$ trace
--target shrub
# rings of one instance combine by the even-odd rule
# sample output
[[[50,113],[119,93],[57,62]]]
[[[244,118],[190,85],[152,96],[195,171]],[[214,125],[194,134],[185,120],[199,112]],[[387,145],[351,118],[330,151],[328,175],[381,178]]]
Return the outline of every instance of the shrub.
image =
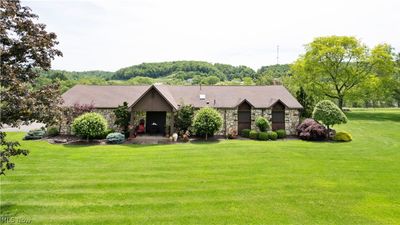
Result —
[[[117,132],[115,130],[111,128],[107,128],[103,133],[97,136],[93,137],[93,139],[104,139],[106,138],[108,134]]]
[[[127,102],[123,102],[123,105],[119,105],[116,109],[113,110],[113,112],[115,116],[115,120],[114,124],[119,126],[122,130],[125,136],[128,137],[129,135],[129,125],[130,121],[131,113],[129,109],[128,104]]]
[[[33,129],[35,130],[30,130],[23,139],[26,140],[33,140],[42,139],[45,134],[45,133],[44,129]]]
[[[352,137],[350,133],[346,132],[337,132],[333,139],[333,140],[338,141],[347,142],[352,141]]]
[[[254,130],[251,130],[249,134],[249,138],[252,139],[257,139],[258,137],[258,132]]]
[[[278,134],[276,132],[272,131],[268,131],[267,134],[268,134],[268,138],[271,140],[277,140],[278,138]]]
[[[279,139],[287,137],[286,136],[286,131],[284,129],[280,129],[275,131],[277,134]]]
[[[109,133],[106,137],[106,142],[110,144],[122,144],[125,140],[125,136],[123,134],[116,132],[112,133]]]
[[[244,137],[249,138],[249,135],[251,130],[249,129],[243,129],[241,132],[241,136]]]
[[[268,133],[266,132],[260,132],[258,135],[258,139],[261,140],[268,140]]]
[[[72,128],[75,134],[83,138],[90,139],[91,139],[104,135],[105,132],[107,128],[107,122],[103,116],[97,113],[85,113],[74,120],[73,125],[72,123]]]
[[[313,119],[308,118],[303,121],[296,129],[298,137],[303,140],[324,140],[327,136],[328,131],[327,130],[324,126]]]
[[[261,116],[257,118],[255,122],[256,126],[258,127],[261,132],[264,132],[268,130],[266,129],[270,129],[270,125],[267,119],[263,117],[262,118]]]
[[[345,114],[341,111],[339,107],[335,105],[332,101],[328,100],[325,100],[318,102],[315,107],[312,116],[314,120],[320,121],[327,126],[327,127],[329,131],[329,127],[334,125],[337,124],[347,123],[348,120]]]
[[[212,136],[215,132],[219,130],[222,125],[223,121],[222,117],[218,111],[212,108],[208,107],[204,107],[197,111],[197,112],[194,117],[193,124],[193,126],[195,130],[196,135],[203,136],[205,135],[206,141],[208,136]]]
[[[59,135],[59,128],[55,127],[49,127],[47,130],[47,136],[53,137]]]
[[[184,132],[188,130],[192,124],[193,119],[194,115],[194,109],[192,105],[183,105],[179,107],[174,116],[174,123],[175,129],[176,127],[179,132]]]

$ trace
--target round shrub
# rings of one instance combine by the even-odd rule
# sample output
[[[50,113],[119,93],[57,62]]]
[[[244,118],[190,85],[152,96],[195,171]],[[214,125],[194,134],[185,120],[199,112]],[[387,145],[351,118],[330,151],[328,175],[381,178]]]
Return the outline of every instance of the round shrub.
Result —
[[[279,139],[287,137],[286,136],[286,131],[284,129],[280,129],[275,131],[277,134]]]
[[[45,134],[45,131],[42,129],[33,129],[35,130],[30,130],[23,139],[26,140],[33,140],[42,139]]]
[[[50,127],[46,130],[48,131],[46,132],[48,136],[53,137],[59,135],[59,129],[56,127]]]
[[[258,127],[261,132],[267,131],[267,129],[270,129],[270,125],[268,120],[265,118],[260,116],[260,117],[257,118],[255,122],[256,126]]]
[[[243,129],[241,132],[241,136],[244,137],[249,138],[249,135],[251,130],[249,129]]]
[[[193,121],[193,125],[196,135],[203,136],[205,135],[206,141],[208,136],[212,136],[215,132],[219,130],[222,125],[223,121],[222,117],[218,111],[212,108],[208,107],[204,107],[197,111],[197,112],[194,117]]]
[[[352,137],[350,133],[346,132],[337,132],[333,139],[333,140],[337,141],[346,142],[352,141]]]
[[[278,134],[276,132],[272,131],[268,131],[267,134],[268,134],[268,138],[271,140],[277,140],[278,138]]]
[[[80,137],[88,139],[92,139],[97,137],[101,137],[105,132],[108,126],[107,122],[103,116],[97,113],[90,112],[92,113],[86,113],[78,117],[73,121],[72,128],[73,132]]]
[[[268,133],[266,132],[260,132],[258,135],[258,139],[261,140],[268,140]]]
[[[125,140],[125,136],[123,134],[116,132],[112,133],[109,133],[106,138],[106,142],[110,144],[122,144]]]
[[[320,121],[327,126],[327,127],[329,131],[329,127],[334,125],[337,124],[347,123],[348,120],[345,114],[341,111],[339,107],[331,101],[329,100],[324,100],[317,103],[314,109],[312,116],[316,121]]]
[[[249,138],[252,139],[257,139],[258,137],[258,132],[254,130],[251,130],[249,134]]]

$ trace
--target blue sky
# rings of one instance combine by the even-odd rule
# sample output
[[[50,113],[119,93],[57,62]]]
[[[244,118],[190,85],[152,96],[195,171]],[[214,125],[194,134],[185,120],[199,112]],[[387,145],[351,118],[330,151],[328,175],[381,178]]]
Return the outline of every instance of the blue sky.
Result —
[[[301,1],[289,0],[270,1],[264,0],[203,0],[199,1],[187,0],[68,0],[43,1],[39,0],[23,0],[22,4],[31,7],[34,13],[38,14],[40,22],[47,24],[47,30],[57,34],[64,57],[55,59],[52,68],[78,71],[91,70],[101,70],[114,71],[120,68],[144,62],[154,62],[178,60],[199,60],[249,66],[256,69],[263,65],[276,64],[277,45],[280,46],[279,63],[292,63],[304,50],[304,44],[311,42],[314,37],[329,35],[346,35],[355,36],[371,47],[380,43],[389,43],[400,52],[400,0],[363,1],[337,0],[305,0]]]

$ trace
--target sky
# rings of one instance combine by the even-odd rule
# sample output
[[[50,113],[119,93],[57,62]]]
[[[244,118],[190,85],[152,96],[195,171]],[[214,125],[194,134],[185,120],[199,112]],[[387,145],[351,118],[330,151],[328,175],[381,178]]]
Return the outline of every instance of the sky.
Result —
[[[196,60],[236,65],[245,65],[255,69],[265,65],[277,64],[277,46],[279,46],[279,64],[291,63],[304,53],[304,45],[310,42],[316,37],[331,35],[355,36],[370,47],[382,43],[390,43],[399,53],[400,49],[400,0],[394,0],[328,0],[239,0],[107,0],[23,0],[22,4],[30,7],[39,17],[39,22],[46,24],[48,30],[57,34],[59,43],[58,48],[62,51],[64,56],[53,60],[52,68],[74,71],[100,70],[115,71],[121,68],[145,62],[156,62],[182,60]]]

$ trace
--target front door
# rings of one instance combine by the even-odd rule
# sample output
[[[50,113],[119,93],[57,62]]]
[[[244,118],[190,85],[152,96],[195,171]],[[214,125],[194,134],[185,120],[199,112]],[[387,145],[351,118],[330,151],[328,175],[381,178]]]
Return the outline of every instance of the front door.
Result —
[[[162,134],[162,136],[165,132],[166,116],[166,112],[154,111],[150,111],[146,112],[146,133],[151,134]]]

